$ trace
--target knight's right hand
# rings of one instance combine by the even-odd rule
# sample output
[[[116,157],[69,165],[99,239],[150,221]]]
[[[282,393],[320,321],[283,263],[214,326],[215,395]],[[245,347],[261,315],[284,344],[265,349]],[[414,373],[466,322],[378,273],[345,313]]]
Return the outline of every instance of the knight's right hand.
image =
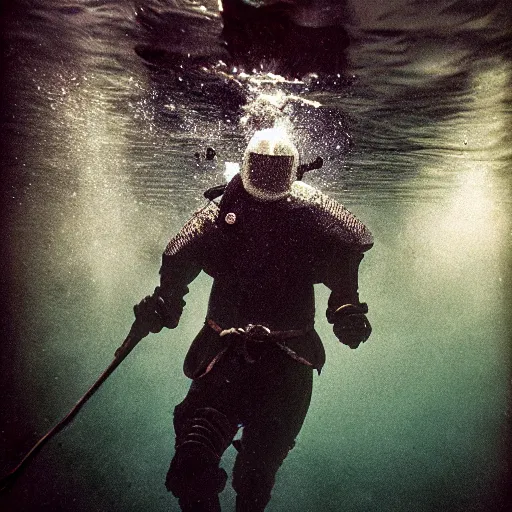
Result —
[[[152,296],[147,296],[138,304],[133,307],[137,325],[138,323],[143,331],[144,327],[148,332],[157,333],[161,331],[163,327],[173,329],[177,327],[181,315],[182,307],[177,307],[176,302],[169,298],[165,299],[160,292],[160,287],[157,287]]]
[[[158,303],[159,297],[155,295],[151,296],[147,296],[138,304],[134,306],[134,314],[137,322],[141,328],[141,330],[145,330],[148,332],[157,333],[161,331],[164,326],[164,320],[159,312]]]

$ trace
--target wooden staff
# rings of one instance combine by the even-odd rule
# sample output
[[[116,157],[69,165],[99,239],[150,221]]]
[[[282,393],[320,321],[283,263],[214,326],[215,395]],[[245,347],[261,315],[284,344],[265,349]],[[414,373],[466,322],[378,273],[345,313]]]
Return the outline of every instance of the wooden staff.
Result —
[[[36,456],[46,443],[72,422],[75,417],[85,404],[128,355],[133,349],[148,333],[136,320],[132,326],[128,335],[122,345],[117,349],[114,359],[111,363],[84,395],[80,399],[62,420],[58,423],[39,440],[12,471],[0,479],[0,493],[11,487],[32,459]]]

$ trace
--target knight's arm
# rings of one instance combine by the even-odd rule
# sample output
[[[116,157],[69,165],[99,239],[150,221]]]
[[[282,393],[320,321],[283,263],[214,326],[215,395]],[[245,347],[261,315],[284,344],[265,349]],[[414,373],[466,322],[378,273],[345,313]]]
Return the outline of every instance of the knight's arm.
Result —
[[[219,207],[213,203],[209,203],[206,207],[200,209],[189,219],[181,229],[169,242],[162,256],[162,262],[160,270],[160,284],[151,296],[146,297],[139,305],[135,306],[135,313],[136,317],[146,321],[151,332],[158,332],[164,327],[173,328],[177,326],[185,305],[184,297],[189,291],[188,285],[196,278],[203,268],[204,264],[203,259],[209,252],[208,247],[211,241],[212,233],[215,228],[215,222]]]
[[[326,199],[325,204],[324,232],[326,233],[325,252],[322,281],[331,291],[326,312],[327,320],[333,325],[334,333],[344,343],[354,348],[369,337],[371,330],[370,325],[365,315],[368,311],[367,303],[361,303],[359,299],[359,285],[358,281],[359,267],[365,252],[373,246],[373,237],[365,225],[343,206],[331,199]]]
[[[326,316],[329,323],[334,323],[337,314],[342,311],[348,305],[360,305],[359,296],[359,285],[358,280],[359,266],[364,257],[363,253],[351,248],[341,248],[337,251],[332,253],[330,260],[327,265],[326,274],[324,279],[324,283],[331,291],[326,312]]]

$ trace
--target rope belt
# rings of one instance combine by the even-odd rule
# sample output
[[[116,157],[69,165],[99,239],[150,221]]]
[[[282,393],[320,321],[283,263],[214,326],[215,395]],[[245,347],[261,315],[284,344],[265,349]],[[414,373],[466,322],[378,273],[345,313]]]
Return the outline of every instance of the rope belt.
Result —
[[[213,359],[202,374],[198,378],[202,377],[211,371],[214,366],[222,357],[232,345],[232,341],[237,339],[242,343],[237,346],[238,352],[242,355],[245,361],[250,364],[256,362],[249,354],[247,348],[246,342],[262,343],[266,343],[270,342],[286,353],[290,357],[296,361],[312,368],[313,364],[299,355],[293,350],[280,341],[281,340],[294,338],[303,336],[310,330],[299,330],[273,331],[262,325],[249,324],[244,328],[236,328],[222,329],[213,319],[207,319],[206,323],[216,332],[222,337],[229,335],[234,335],[230,341]]]

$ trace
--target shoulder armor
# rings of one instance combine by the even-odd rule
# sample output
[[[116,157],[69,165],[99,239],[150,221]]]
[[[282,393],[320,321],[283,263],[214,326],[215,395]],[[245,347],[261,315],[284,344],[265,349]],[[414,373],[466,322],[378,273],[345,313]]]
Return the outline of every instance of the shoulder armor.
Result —
[[[181,229],[169,242],[164,252],[165,256],[173,256],[185,248],[191,246],[198,240],[204,236],[214,228],[219,212],[219,208],[215,203],[211,202],[210,203],[196,211],[193,215],[184,225]]]
[[[373,236],[366,226],[344,206],[312,186],[300,181],[293,182],[291,193],[291,199],[299,205],[309,207],[312,211],[318,223],[324,231],[337,239],[340,243],[350,246],[362,252],[370,249],[373,244]]]

